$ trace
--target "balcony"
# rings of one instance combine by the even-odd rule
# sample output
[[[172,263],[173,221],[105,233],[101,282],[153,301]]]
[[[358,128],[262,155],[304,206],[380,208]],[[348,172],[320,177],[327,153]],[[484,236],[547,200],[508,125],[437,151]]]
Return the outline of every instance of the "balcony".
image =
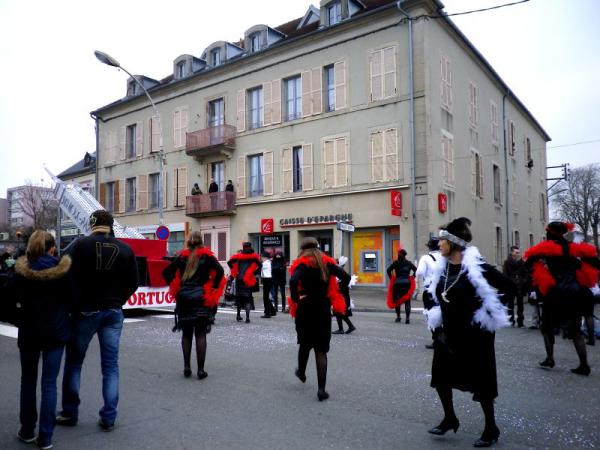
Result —
[[[186,196],[186,215],[195,218],[222,215],[229,215],[234,214],[234,209],[236,198],[235,192],[222,191],[214,193],[191,196]]]
[[[206,157],[210,156],[221,155],[230,158],[235,147],[236,128],[231,125],[223,124],[193,132],[186,133],[186,154],[192,156],[200,162]]]

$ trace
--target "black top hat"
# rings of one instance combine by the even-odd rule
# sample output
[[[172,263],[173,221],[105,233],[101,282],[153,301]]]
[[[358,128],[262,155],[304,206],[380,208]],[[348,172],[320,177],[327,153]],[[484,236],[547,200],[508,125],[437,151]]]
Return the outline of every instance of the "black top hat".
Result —
[[[469,227],[471,223],[470,219],[464,217],[460,217],[441,227],[440,228],[468,243],[472,240],[472,235]]]
[[[573,224],[559,221],[554,221],[549,223],[546,227],[546,231],[549,238],[554,238],[561,237],[565,234],[573,230],[574,226]]]

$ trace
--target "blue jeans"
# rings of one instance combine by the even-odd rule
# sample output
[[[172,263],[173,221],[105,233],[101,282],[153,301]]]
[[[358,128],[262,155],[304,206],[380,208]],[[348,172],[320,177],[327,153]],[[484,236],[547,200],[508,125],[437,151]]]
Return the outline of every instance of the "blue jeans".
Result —
[[[102,375],[103,377],[102,389],[104,405],[100,410],[99,415],[105,425],[113,425],[116,419],[119,394],[119,381],[118,358],[119,345],[124,319],[122,310],[112,310],[78,313],[74,326],[73,335],[66,348],[66,355],[62,389],[63,393],[62,404],[63,414],[70,417],[77,418],[78,414],[81,371],[86,352],[92,338],[97,332],[100,347]]]
[[[60,370],[64,346],[60,346],[52,349],[46,350],[27,348],[20,348],[20,357],[22,370],[20,400],[20,421],[22,426],[23,436],[29,436],[34,434],[37,420],[37,407],[36,396],[39,358],[41,354],[42,360],[41,393],[41,399],[39,423],[39,435],[40,441],[47,442],[51,441],[53,433],[57,399],[57,385],[56,381]]]

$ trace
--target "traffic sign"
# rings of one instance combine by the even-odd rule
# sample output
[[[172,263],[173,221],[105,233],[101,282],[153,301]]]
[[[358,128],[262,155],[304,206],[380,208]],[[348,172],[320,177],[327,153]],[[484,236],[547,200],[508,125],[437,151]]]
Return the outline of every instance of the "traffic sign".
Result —
[[[168,227],[163,225],[162,225],[158,227],[157,228],[155,234],[158,239],[161,240],[168,240],[168,239],[170,235],[170,231]]]
[[[343,231],[350,232],[354,232],[355,230],[355,226],[347,223],[342,222],[338,222],[337,225],[337,229]]]

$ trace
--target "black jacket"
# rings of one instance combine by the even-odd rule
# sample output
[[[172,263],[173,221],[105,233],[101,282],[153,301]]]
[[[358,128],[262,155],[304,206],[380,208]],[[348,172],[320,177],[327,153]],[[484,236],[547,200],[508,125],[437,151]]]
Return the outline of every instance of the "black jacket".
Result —
[[[50,349],[64,345],[70,336],[70,310],[73,304],[74,295],[72,282],[69,272],[72,262],[70,256],[65,256],[59,261],[51,257],[44,257],[49,264],[42,267],[30,263],[24,255],[18,259],[15,265],[15,275],[11,293],[21,305],[20,320],[18,338],[18,347],[25,348]]]
[[[416,268],[412,262],[408,260],[400,260],[396,259],[387,269],[387,275],[391,278],[392,273],[394,270],[396,278],[395,282],[399,284],[402,283],[407,283],[410,275],[412,274],[414,277],[416,270]]]
[[[272,276],[274,283],[281,284],[285,285],[286,281],[286,273],[287,271],[285,257],[280,253],[276,253],[273,257],[271,262]]]
[[[138,274],[135,256],[130,247],[121,241],[106,234],[100,233],[95,233],[77,241],[71,252],[71,257],[73,261],[73,274],[76,284],[78,296],[76,307],[76,311],[97,311],[111,309],[119,309],[136,290],[138,286]]]

